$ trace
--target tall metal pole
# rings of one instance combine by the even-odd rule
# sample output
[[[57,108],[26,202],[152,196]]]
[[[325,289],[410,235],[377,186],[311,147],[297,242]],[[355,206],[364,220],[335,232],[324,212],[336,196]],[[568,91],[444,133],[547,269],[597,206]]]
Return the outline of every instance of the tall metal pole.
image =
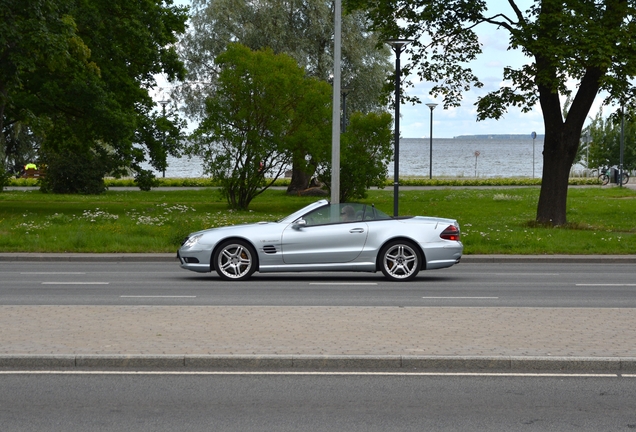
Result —
[[[622,187],[623,179],[623,167],[624,145],[624,105],[621,108],[621,125],[620,144],[620,148],[619,171],[619,180],[618,178],[619,187]]]
[[[433,111],[437,105],[436,103],[427,103],[429,104],[425,104],[430,108],[430,130],[429,153],[429,179],[432,179],[432,168],[433,164],[432,160],[433,138]]]
[[[340,182],[340,109],[341,85],[341,9],[341,0],[335,0],[334,29],[334,63],[333,78],[332,135],[332,161],[331,184],[331,204],[339,204]],[[339,217],[339,215],[334,215],[334,218]]]
[[[535,140],[537,136],[536,132],[532,131],[531,135],[533,142],[533,149],[532,176],[533,180],[535,177]]]
[[[385,41],[393,48],[396,57],[395,76],[395,120],[394,167],[394,217],[398,217],[399,199],[399,161],[400,111],[401,96],[400,91],[401,74],[400,55],[407,44],[411,42],[410,40],[400,39]]]
[[[158,103],[162,105],[162,115],[165,121],[166,115],[166,105],[170,102],[167,100],[162,100],[158,102]],[[163,131],[162,134],[162,144],[165,150],[165,131]],[[164,177],[165,179],[165,167],[162,174],[163,179]]]

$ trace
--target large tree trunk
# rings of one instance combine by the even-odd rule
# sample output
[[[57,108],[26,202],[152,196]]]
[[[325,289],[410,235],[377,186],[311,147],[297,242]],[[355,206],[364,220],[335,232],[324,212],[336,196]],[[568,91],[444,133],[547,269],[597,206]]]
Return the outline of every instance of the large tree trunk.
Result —
[[[287,194],[297,194],[302,191],[308,188],[313,173],[308,173],[294,166],[292,169],[292,175],[290,183],[287,190]]]
[[[558,93],[548,86],[538,86],[545,127],[545,135],[543,157],[543,174],[536,219],[538,223],[555,226],[567,224],[567,198],[569,178],[569,174],[579,147],[582,128],[599,89],[600,77],[605,73],[599,68],[590,68],[583,77],[575,97],[564,121]],[[537,57],[537,64],[540,69],[548,63]]]
[[[548,129],[546,124],[543,158],[543,174],[536,219],[538,223],[555,226],[567,224],[566,216],[569,175],[579,144],[580,129],[578,134],[567,134],[562,130],[566,127]]]

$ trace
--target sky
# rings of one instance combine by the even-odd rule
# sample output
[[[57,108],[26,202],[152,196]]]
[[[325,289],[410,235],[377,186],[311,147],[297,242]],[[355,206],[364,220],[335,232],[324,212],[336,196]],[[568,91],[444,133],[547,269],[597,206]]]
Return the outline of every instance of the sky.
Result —
[[[518,67],[531,60],[518,51],[508,51],[508,33],[504,30],[497,30],[494,25],[484,24],[476,29],[482,48],[482,53],[470,66],[485,86],[480,89],[473,89],[465,93],[460,107],[444,109],[441,99],[435,99],[428,94],[433,84],[419,81],[416,75],[406,77],[416,85],[406,91],[411,95],[419,97],[422,103],[415,105],[408,103],[401,105],[400,133],[403,138],[428,138],[430,134],[430,110],[425,103],[439,103],[433,112],[433,138],[451,138],[464,135],[525,134],[530,136],[533,131],[540,135],[545,132],[541,110],[538,104],[530,113],[522,113],[519,109],[511,107],[502,119],[477,121],[477,117],[475,103],[479,97],[489,92],[500,88],[503,82],[503,68],[507,66]],[[503,13],[512,17],[512,10],[506,0],[488,0],[489,11],[493,13]],[[598,96],[589,116],[594,117],[601,107],[602,97]],[[516,0],[517,5],[525,11],[535,0]],[[401,57],[402,66],[408,63],[408,54],[403,53]],[[176,4],[188,5],[190,0],[175,0]],[[165,82],[158,77],[159,87],[166,86]],[[576,84],[572,84],[574,90]]]

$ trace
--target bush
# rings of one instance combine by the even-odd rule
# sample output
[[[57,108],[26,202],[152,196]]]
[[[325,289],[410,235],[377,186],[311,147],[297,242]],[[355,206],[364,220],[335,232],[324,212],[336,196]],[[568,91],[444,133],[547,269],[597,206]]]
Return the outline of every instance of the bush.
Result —
[[[135,183],[139,188],[140,190],[145,191],[150,191],[152,187],[156,187],[159,186],[159,181],[155,177],[153,172],[149,170],[140,169],[138,173],[135,176]]]
[[[40,178],[41,191],[49,193],[66,194],[102,194],[106,189],[104,177],[109,170],[107,166],[95,153],[89,152],[83,154],[79,154],[75,152],[67,151],[56,153],[48,151],[43,156],[43,161],[46,166],[46,176]]]

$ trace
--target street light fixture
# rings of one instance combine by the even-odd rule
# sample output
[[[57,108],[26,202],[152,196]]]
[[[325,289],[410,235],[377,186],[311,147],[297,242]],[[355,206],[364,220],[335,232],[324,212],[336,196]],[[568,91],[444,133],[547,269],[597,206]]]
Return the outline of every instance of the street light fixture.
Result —
[[[430,131],[429,154],[429,179],[432,179],[432,159],[433,137],[433,111],[438,104],[434,103],[428,103],[426,104],[430,109]]]
[[[399,128],[401,95],[400,92],[401,74],[400,55],[411,41],[406,39],[396,39],[384,41],[393,49],[396,57],[395,64],[395,134],[394,169],[394,217],[398,217],[399,187],[399,138],[400,132]]]

